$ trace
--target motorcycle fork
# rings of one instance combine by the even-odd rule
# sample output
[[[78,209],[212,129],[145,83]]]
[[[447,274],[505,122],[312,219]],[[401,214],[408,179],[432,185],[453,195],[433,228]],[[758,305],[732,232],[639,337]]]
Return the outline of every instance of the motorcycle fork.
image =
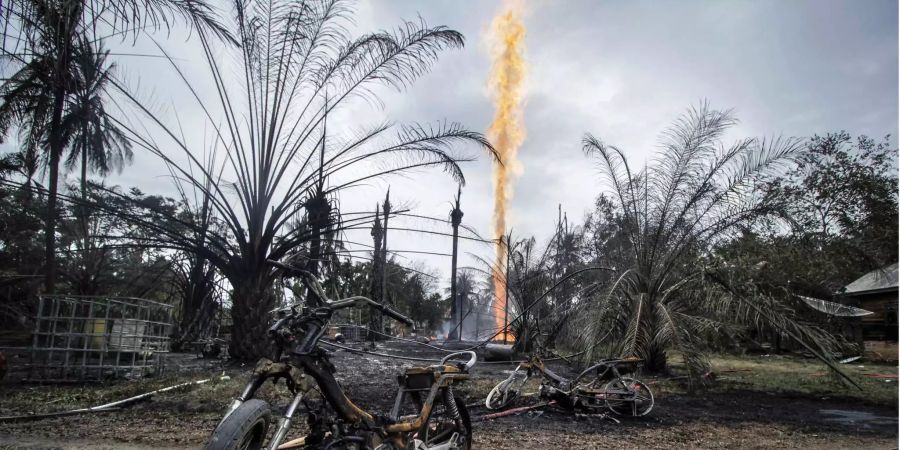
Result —
[[[223,417],[219,423],[220,424],[236,410],[243,403],[252,398],[258,388],[262,385],[266,378],[254,373],[240,395],[232,401]]]
[[[299,390],[295,395],[291,403],[285,412],[284,416],[279,419],[278,427],[270,442],[269,450],[276,450],[287,435],[291,425],[293,417],[302,400],[304,392]]]

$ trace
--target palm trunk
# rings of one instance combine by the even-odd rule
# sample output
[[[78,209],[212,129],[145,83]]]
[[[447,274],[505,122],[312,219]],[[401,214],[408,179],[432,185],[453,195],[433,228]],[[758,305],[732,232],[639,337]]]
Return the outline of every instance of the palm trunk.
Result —
[[[61,85],[56,90],[54,98],[54,108],[50,124],[49,147],[50,152],[49,163],[47,211],[45,225],[45,293],[52,294],[55,290],[56,267],[55,254],[55,248],[56,242],[55,237],[57,213],[57,195],[60,159],[62,154],[62,139],[60,127],[64,105],[65,91]]]
[[[643,354],[640,356],[644,358],[644,369],[652,373],[658,373],[663,374],[668,373],[667,354],[665,346],[658,343],[652,343],[649,336],[658,334],[658,323],[655,321],[647,321],[651,323],[641,324],[647,327],[645,339],[647,344],[643,349]],[[657,305],[652,301],[648,304],[647,318],[651,318],[656,317],[656,311]]]
[[[214,297],[214,273],[200,257],[195,256],[190,270],[187,274],[182,291],[181,314],[177,331],[173,340],[173,347],[184,349],[185,345],[195,341],[204,336],[209,329],[217,306]]]
[[[651,348],[647,348],[645,356],[644,369],[653,373],[667,373],[668,368],[667,361],[667,355],[665,349],[654,346]]]
[[[81,174],[81,181],[80,185],[82,202],[85,203],[87,195],[86,188],[87,164],[88,155],[87,154],[86,131],[83,131],[82,143]]]
[[[317,193],[305,206],[312,234],[310,242],[309,259],[307,265],[306,270],[316,276],[320,273],[319,268],[322,257],[322,249],[323,233],[327,230],[330,225],[329,220],[331,213],[331,206],[326,198],[322,186]]]
[[[231,312],[233,324],[229,351],[231,358],[242,361],[251,361],[271,353],[267,333],[268,312],[274,308],[275,298],[264,276],[258,275],[256,279],[248,280],[231,280],[234,287],[232,298],[232,308]]]
[[[457,264],[458,242],[458,230],[463,214],[459,206],[460,200],[460,194],[458,194],[455,207],[451,212],[452,238],[451,280],[451,320],[456,323],[456,327],[447,337],[448,340],[462,340],[463,337],[462,332],[462,305],[459,304],[459,299],[457,289]]]
[[[88,251],[89,241],[89,232],[88,225],[89,217],[87,203],[87,189],[86,185],[87,169],[87,161],[88,157],[86,137],[86,129],[82,134],[82,155],[81,162],[81,181],[80,185],[81,191],[81,199],[82,203],[79,208],[82,232],[83,246],[82,253],[83,257],[87,257],[89,255]]]
[[[381,285],[380,278],[383,273],[381,270],[381,263],[382,231],[380,215],[378,206],[376,206],[376,213],[371,233],[373,240],[373,251],[372,272],[369,287],[369,294],[372,299],[378,301],[381,293]],[[379,322],[380,314],[373,308],[369,308],[367,341],[373,342],[381,338],[373,332],[376,330],[381,331]]]

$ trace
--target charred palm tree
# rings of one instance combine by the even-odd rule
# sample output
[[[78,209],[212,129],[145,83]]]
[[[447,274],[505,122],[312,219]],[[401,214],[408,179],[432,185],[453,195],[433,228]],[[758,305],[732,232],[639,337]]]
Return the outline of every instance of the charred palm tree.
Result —
[[[631,170],[623,152],[590,135],[584,138],[584,152],[595,159],[611,193],[622,212],[621,225],[628,236],[630,265],[586,311],[590,314],[588,339],[594,341],[604,339],[609,345],[592,348],[593,357],[602,352],[643,357],[649,370],[666,371],[670,351],[678,351],[695,380],[709,369],[705,351],[711,341],[740,327],[764,324],[788,331],[820,358],[829,361],[835,339],[811,325],[791,319],[795,316],[774,313],[785,309],[777,298],[767,295],[751,295],[748,289],[735,290],[720,282],[709,284],[714,271],[707,254],[711,246],[730,233],[772,213],[772,199],[756,188],[767,175],[791,162],[800,148],[799,141],[792,139],[742,139],[729,146],[721,143],[722,135],[736,122],[730,111],[716,111],[703,104],[685,113],[663,136],[661,151],[649,166],[640,171]]]
[[[405,23],[394,33],[378,32],[351,39],[346,29],[353,12],[343,1],[323,0],[304,2],[251,0],[234,2],[233,32],[240,44],[237,60],[240,73],[231,79],[234,70],[219,57],[217,43],[206,29],[197,32],[217,96],[213,102],[204,101],[175,62],[171,61],[208,118],[224,162],[217,173],[208,170],[193,154],[190,142],[122,87],[121,91],[144,117],[154,124],[167,140],[151,139],[134,128],[129,134],[137,145],[159,156],[172,167],[175,182],[208,193],[212,210],[223,223],[223,232],[213,234],[202,248],[166,227],[159,228],[159,245],[198,253],[222,272],[232,286],[232,355],[242,359],[253,359],[266,351],[266,315],[276,301],[271,286],[279,274],[268,262],[292,255],[322,233],[322,226],[290,227],[289,223],[308,205],[317,221],[325,210],[322,200],[372,179],[418,168],[439,167],[461,183],[464,179],[457,162],[476,157],[458,152],[454,144],[471,144],[491,150],[483,136],[453,124],[394,126],[382,123],[349,137],[325,140],[324,118],[360,98],[377,101],[376,86],[405,87],[431,68],[442,50],[463,46],[462,34],[444,27],[430,27],[422,23]],[[339,223],[342,229],[370,221],[371,215],[359,215]],[[228,182],[206,184],[205,180],[220,176]]]
[[[173,266],[175,286],[179,307],[178,326],[172,344],[173,350],[184,349],[186,345],[197,340],[208,333],[220,304],[221,289],[216,268],[194,253],[187,253],[182,261]]]
[[[302,224],[307,227],[310,238],[308,245],[306,270],[315,275],[320,275],[321,269],[328,266],[328,262],[336,253],[328,250],[333,246],[337,231],[340,227],[340,214],[335,201],[326,194],[325,185],[322,183],[317,185],[309,197],[301,201],[302,206],[305,217]]]
[[[573,328],[570,319],[577,314],[581,302],[602,284],[606,271],[594,272],[587,276],[577,276],[566,282],[560,282],[579,270],[589,266],[582,258],[584,247],[584,230],[580,227],[571,225],[560,205],[555,232],[546,246],[541,267],[548,272],[548,284],[558,285],[546,299],[540,310],[536,311],[537,315],[535,322],[541,345],[551,348],[555,347],[558,340],[564,335],[580,335],[582,330],[578,329],[577,323]]]
[[[178,326],[173,341],[173,348],[182,347],[206,335],[221,304],[222,289],[218,270],[201,253],[190,252],[181,252],[182,259],[173,265],[174,281],[179,307]],[[220,225],[213,213],[210,196],[206,193],[214,180],[207,180],[205,193],[193,192],[197,201],[192,201],[187,192],[180,191],[182,203],[184,207],[184,221],[191,225],[183,228],[191,236],[195,247],[203,247]],[[207,167],[213,166],[213,161],[208,161]]]

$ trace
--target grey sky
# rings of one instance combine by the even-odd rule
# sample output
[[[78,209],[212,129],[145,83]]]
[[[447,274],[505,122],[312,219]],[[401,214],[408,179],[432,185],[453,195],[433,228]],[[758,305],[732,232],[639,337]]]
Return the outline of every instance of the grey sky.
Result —
[[[658,134],[681,112],[705,98],[716,108],[734,108],[741,122],[732,137],[785,135],[802,136],[844,129],[853,134],[898,134],[898,14],[896,1],[542,1],[526,2],[528,80],[525,116],[527,137],[519,153],[525,171],[515,184],[511,221],[518,235],[533,234],[542,242],[552,230],[558,204],[579,222],[602,188],[591,162],[582,155],[580,141],[587,131],[625,150],[633,163],[642,163],[654,152]],[[485,131],[494,111],[485,87],[490,64],[484,36],[493,16],[503,7],[501,2],[445,0],[370,0],[358,4],[357,24],[361,30],[389,28],[419,15],[432,25],[446,25],[466,34],[466,49],[446,52],[432,71],[405,93],[384,92],[385,110],[361,110],[343,116],[344,121],[363,116],[369,125],[380,117],[401,121],[457,120],[472,130]],[[446,217],[457,186],[441,172],[425,172],[378,182],[365,189],[350,191],[340,203],[350,210],[370,209],[389,183],[395,200],[416,206],[416,213]],[[120,58],[122,72],[170,115],[177,109],[190,132],[202,135],[203,121],[189,116],[183,93],[171,88],[179,83],[166,65],[143,58]],[[487,235],[490,229],[492,193],[489,158],[464,166],[468,182],[463,191],[464,222]],[[161,165],[147,155],[137,155],[136,164],[110,181],[154,193],[171,193]],[[389,246],[396,249],[450,252],[450,240],[397,233],[390,235]],[[164,44],[191,70],[202,72],[198,53],[177,33]],[[447,275],[449,258],[418,258]],[[463,242],[462,250],[490,258],[492,251],[487,247]],[[369,243],[367,231],[350,237]],[[465,257],[461,265],[474,264],[472,257]],[[146,42],[141,48],[155,52]]]
[[[517,231],[546,239],[551,232],[559,203],[572,219],[580,220],[602,187],[592,166],[581,153],[580,139],[587,131],[626,150],[632,162],[641,163],[656,149],[657,135],[684,109],[706,98],[717,108],[734,108],[741,122],[732,136],[802,136],[840,130],[876,136],[897,135],[898,62],[897,3],[892,1],[839,2],[835,1],[644,1],[526,1],[528,80],[526,116],[527,138],[519,153],[525,172],[516,183],[511,222]],[[414,17],[417,12],[432,24],[446,24],[463,32],[469,38],[466,50],[448,55],[431,75],[420,81],[404,98],[388,101],[388,114],[407,120],[440,116],[459,120],[476,130],[485,130],[493,113],[485,85],[490,63],[484,42],[484,33],[501,2],[396,1],[368,3],[361,11],[383,27],[397,17]],[[489,230],[491,189],[486,160],[468,169],[469,184],[464,192],[466,222],[484,231]],[[432,195],[420,197],[420,205],[426,209],[450,197],[452,186],[435,188]]]

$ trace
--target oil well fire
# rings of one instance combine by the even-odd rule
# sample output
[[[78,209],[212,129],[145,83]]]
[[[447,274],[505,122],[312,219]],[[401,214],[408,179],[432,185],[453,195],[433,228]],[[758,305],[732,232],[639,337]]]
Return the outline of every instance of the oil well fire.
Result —
[[[508,221],[509,203],[513,196],[513,180],[522,173],[522,167],[517,158],[517,153],[525,137],[523,117],[523,84],[526,68],[524,57],[524,41],[526,29],[521,19],[521,7],[516,3],[509,3],[492,22],[490,37],[493,61],[489,84],[489,88],[495,104],[495,112],[488,134],[496,149],[499,161],[494,163],[493,173],[494,201],[493,232],[496,242],[493,278],[495,299],[493,309],[495,327],[502,332],[495,339],[504,343],[515,341],[509,329],[509,318],[512,312],[508,303],[508,290],[507,283],[509,244],[504,238]]]

